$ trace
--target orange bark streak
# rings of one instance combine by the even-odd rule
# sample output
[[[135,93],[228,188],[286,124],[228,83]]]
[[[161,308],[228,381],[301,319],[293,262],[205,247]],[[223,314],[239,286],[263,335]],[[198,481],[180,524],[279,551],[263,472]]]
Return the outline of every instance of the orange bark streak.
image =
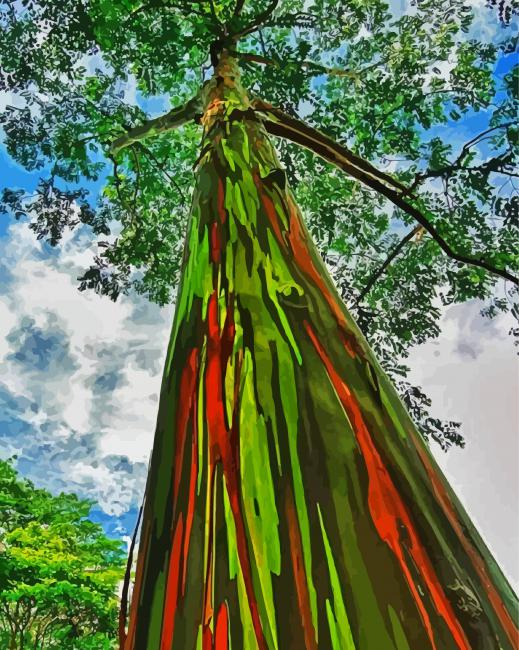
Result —
[[[271,226],[273,229],[277,240],[283,247],[287,247],[280,229],[279,220],[274,204],[270,197],[266,194],[260,179],[256,174],[254,180],[259,192],[263,207],[268,218]]]
[[[354,347],[351,342],[346,320],[337,302],[337,300],[331,293],[329,288],[323,278],[322,273],[316,267],[308,251],[308,246],[297,208],[289,196],[288,203],[290,218],[288,235],[288,239],[293,255],[302,271],[307,275],[319,289],[326,300],[331,311],[336,320],[340,330],[341,339],[347,351],[352,358],[357,357]]]
[[[215,635],[214,650],[229,650],[228,625],[228,611],[226,602],[221,604],[217,617]]]
[[[208,555],[207,553],[207,563],[205,569],[205,589],[202,621],[204,628],[204,639],[205,637],[205,631],[208,627],[212,619],[214,613],[212,600],[213,596],[213,588],[212,584],[213,574],[213,555],[212,551],[213,541],[214,515],[214,486],[216,473],[215,469],[215,465],[211,457],[209,463],[208,475],[209,477],[207,495],[207,500],[209,511],[209,521],[205,523],[208,527],[207,540]]]
[[[470,645],[438,580],[429,557],[421,544],[413,524],[405,506],[387,471],[366,427],[359,405],[347,386],[338,374],[310,325],[305,321],[305,328],[320,358],[325,365],[329,377],[352,425],[366,465],[369,481],[368,503],[373,521],[379,535],[389,546],[397,558],[419,611],[433,648],[437,649],[429,616],[415,584],[410,570],[406,563],[397,524],[401,522],[407,530],[410,542],[408,549],[426,585],[437,612],[445,621],[460,650],[470,650]]]

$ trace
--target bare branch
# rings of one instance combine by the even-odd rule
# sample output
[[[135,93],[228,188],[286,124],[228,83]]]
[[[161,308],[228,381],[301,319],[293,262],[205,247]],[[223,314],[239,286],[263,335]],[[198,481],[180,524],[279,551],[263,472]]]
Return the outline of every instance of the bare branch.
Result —
[[[279,69],[281,69],[287,64],[291,63],[297,65],[313,74],[318,75],[324,74],[332,76],[347,77],[354,79],[358,79],[361,73],[359,73],[339,68],[331,68],[309,61],[284,61],[282,66],[279,62],[261,55],[257,55],[253,53],[249,53],[234,51],[230,51],[231,54],[243,60],[266,65],[270,65]]]
[[[382,65],[383,62],[378,62],[370,65],[358,71],[349,70],[341,68],[328,67],[318,63],[306,60],[300,61],[291,61],[287,60],[280,62],[268,57],[246,52],[242,52],[230,50],[231,54],[243,60],[264,65],[270,65],[282,70],[288,64],[296,65],[305,70],[311,75],[323,75],[352,78],[355,81],[359,81],[364,73],[369,70]]]
[[[113,165],[114,185],[118,199],[122,206],[126,209],[128,213],[133,215],[133,210],[130,208],[125,199],[122,195],[121,184],[121,178],[118,172],[118,164],[114,157],[110,157]]]
[[[179,127],[188,122],[199,118],[202,114],[202,108],[199,96],[195,96],[184,105],[173,109],[164,115],[147,121],[143,124],[133,128],[123,135],[114,140],[111,145],[109,150],[112,155],[131,145],[144,139]]]
[[[493,274],[519,285],[519,279],[506,269],[502,269],[485,260],[482,255],[474,256],[462,254],[454,250],[438,231],[424,210],[409,200],[418,199],[410,194],[410,189],[387,174],[380,171],[370,163],[355,155],[345,147],[312,127],[263,102],[255,102],[254,110],[265,117],[264,124],[267,131],[273,135],[287,139],[308,149],[387,198],[396,206],[416,220],[431,236],[448,256],[457,261],[481,268]]]

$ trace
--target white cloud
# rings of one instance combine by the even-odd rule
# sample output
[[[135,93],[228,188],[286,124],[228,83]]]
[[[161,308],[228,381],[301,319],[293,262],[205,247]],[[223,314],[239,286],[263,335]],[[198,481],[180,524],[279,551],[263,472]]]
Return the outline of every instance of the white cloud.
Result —
[[[462,422],[462,432],[467,440],[465,449],[455,448],[444,454],[435,444],[431,448],[439,464],[502,568],[517,590],[519,586],[519,513],[516,505],[519,492],[519,411],[517,407],[517,396],[519,392],[519,365],[511,337],[507,333],[513,322],[512,316],[504,316],[490,322],[479,315],[481,305],[474,301],[447,309],[441,323],[441,334],[439,338],[414,349],[409,359],[412,370],[410,380],[421,386],[432,399],[434,412],[443,418]]]
[[[142,299],[121,298],[117,303],[88,292],[80,293],[77,288],[77,277],[91,261],[95,246],[86,229],[75,234],[67,234],[60,248],[50,251],[39,244],[25,223],[14,223],[0,242],[0,256],[7,271],[0,300],[0,361],[4,369],[1,387],[10,403],[11,432],[3,430],[4,456],[18,452],[25,474],[52,489],[76,489],[80,494],[96,499],[105,510],[119,513],[140,501],[155,424],[163,359],[168,339],[172,309],[161,309]]]

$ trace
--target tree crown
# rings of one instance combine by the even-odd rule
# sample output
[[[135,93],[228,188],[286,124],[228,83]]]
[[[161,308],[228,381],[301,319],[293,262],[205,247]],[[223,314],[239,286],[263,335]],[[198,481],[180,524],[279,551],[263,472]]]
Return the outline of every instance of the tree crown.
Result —
[[[57,246],[65,229],[86,226],[99,240],[99,254],[80,279],[80,290],[91,289],[114,298],[133,289],[164,305],[172,299],[181,265],[182,243],[200,135],[198,95],[223,49],[237,58],[250,96],[275,107],[270,129],[279,139],[280,156],[308,224],[346,300],[388,372],[400,381],[401,393],[427,436],[435,437],[444,446],[461,441],[456,423],[443,423],[429,416],[426,395],[405,381],[408,348],[437,335],[441,306],[477,298],[487,301],[486,316],[509,310],[516,291],[518,204],[513,189],[517,151],[517,70],[509,64],[516,37],[506,26],[513,9],[501,7],[502,31],[492,42],[476,36],[474,7],[463,0],[414,3],[411,10],[395,17],[384,1],[352,2],[289,0],[251,3],[240,0],[123,2],[99,0],[43,2],[4,3],[0,21],[0,89],[11,92],[14,100],[1,118],[8,153],[28,170],[41,170],[42,178],[33,195],[17,187],[3,190],[3,210],[30,220],[37,237]],[[326,160],[314,156],[306,128],[320,132],[321,148],[337,142],[347,176],[343,176]],[[448,136],[470,126],[468,138],[452,144]],[[152,116],[169,104],[177,106],[161,122]],[[122,139],[131,144],[114,151],[114,143]]]

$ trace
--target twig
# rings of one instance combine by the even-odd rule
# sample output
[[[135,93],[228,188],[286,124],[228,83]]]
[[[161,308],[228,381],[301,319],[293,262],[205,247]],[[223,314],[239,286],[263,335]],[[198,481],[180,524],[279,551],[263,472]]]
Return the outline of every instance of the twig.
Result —
[[[370,277],[366,285],[355,301],[354,305],[357,306],[371,290],[376,282],[383,274],[392,262],[399,254],[408,242],[424,228],[420,225],[417,226],[407,233],[407,234],[394,248],[381,266],[377,268],[375,272]]]
[[[508,122],[491,127],[482,132],[464,144],[457,158],[450,164],[442,167],[436,170],[429,170],[423,173],[418,173],[410,187],[411,191],[428,178],[436,178],[441,177],[450,171],[455,171],[462,168],[462,162],[469,152],[470,148],[482,141],[490,133],[499,129],[505,129],[515,125],[515,122]],[[485,163],[482,167],[489,167],[494,162],[502,158],[502,155],[491,159]],[[508,175],[515,175],[500,169],[499,172]],[[471,168],[466,168],[470,170]]]
[[[170,180],[180,194],[181,202],[182,207],[185,207],[187,203],[187,200],[180,186],[174,177],[170,175],[164,167],[164,166],[148,148],[139,141],[138,145],[142,150],[145,155],[150,159],[164,176]]]

